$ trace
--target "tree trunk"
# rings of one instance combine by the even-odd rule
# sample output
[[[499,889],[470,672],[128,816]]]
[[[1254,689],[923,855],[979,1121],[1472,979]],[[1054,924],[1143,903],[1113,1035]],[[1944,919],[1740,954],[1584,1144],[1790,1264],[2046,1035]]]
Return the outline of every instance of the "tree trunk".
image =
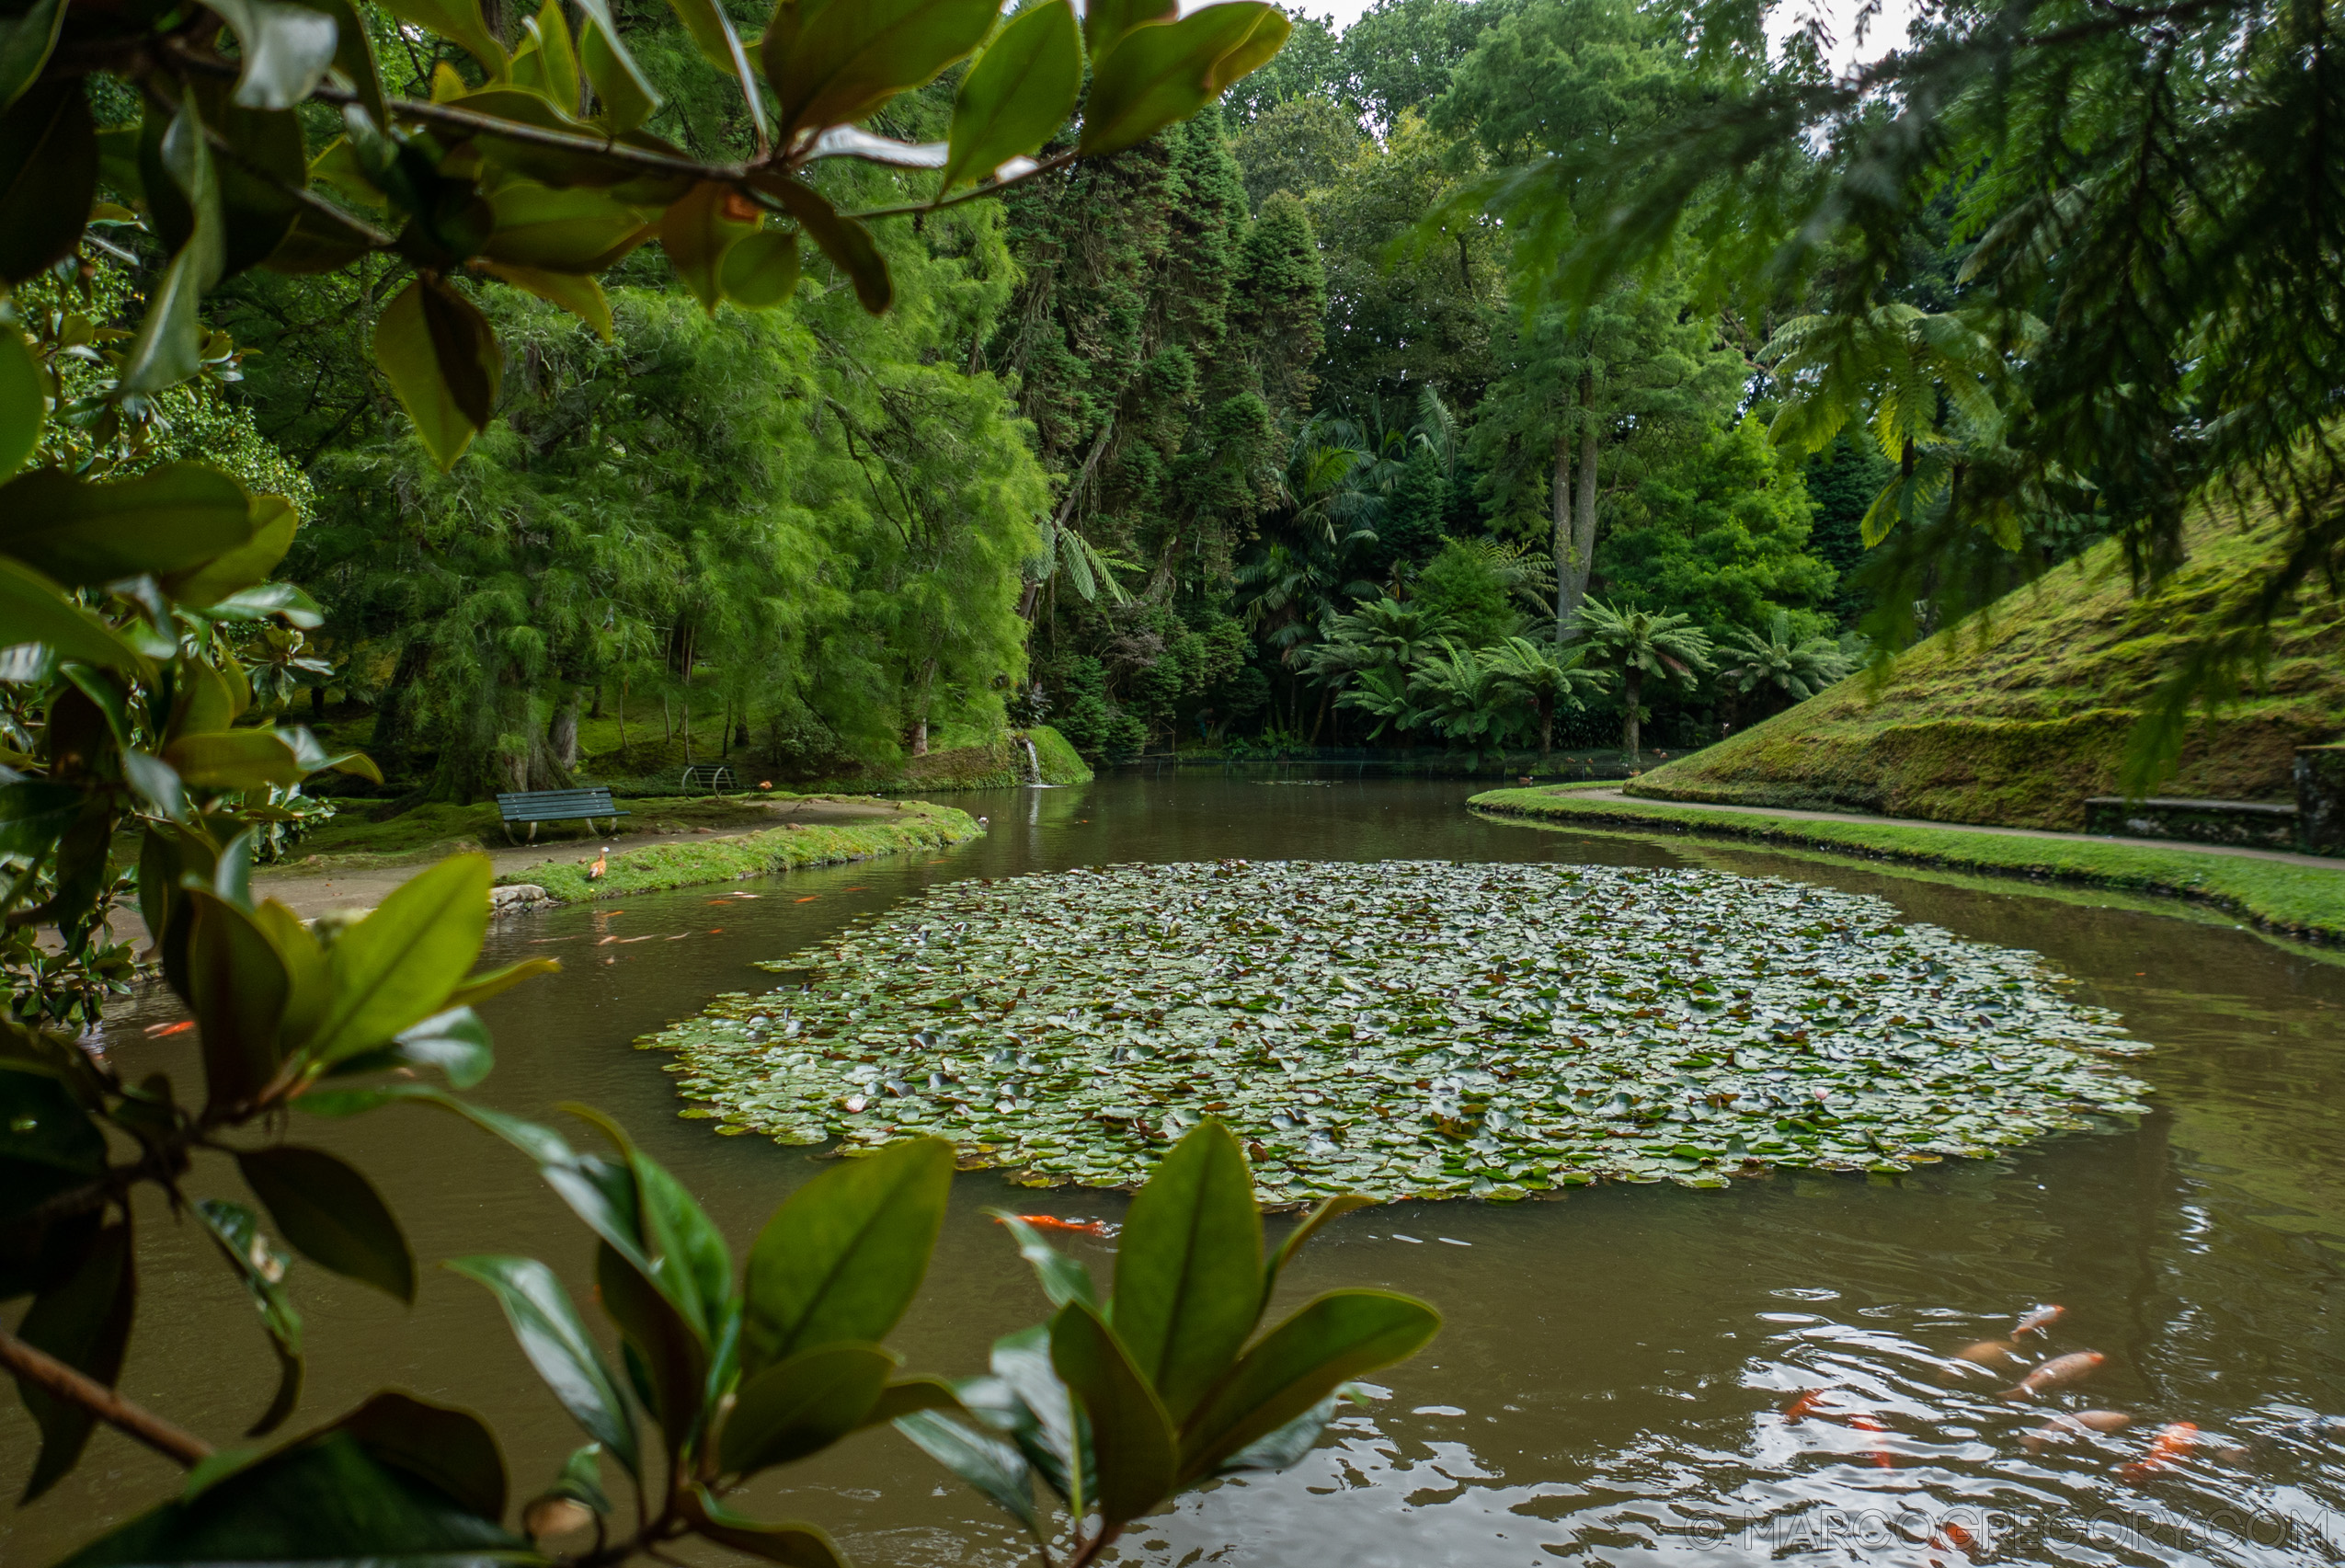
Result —
[[[313,722],[322,724],[326,720],[327,696],[326,686],[322,683],[309,688],[310,704]]]
[[[680,698],[680,726],[684,764],[688,766],[692,763],[692,738],[690,726],[692,692],[688,672],[686,682]]]
[[[1551,752],[1553,728],[1557,704],[1551,696],[1541,701],[1539,704],[1540,736],[1539,758],[1543,763]]]
[[[917,758],[929,755],[929,714],[931,689],[937,661],[932,657],[922,664],[913,694],[914,709],[910,729],[910,753]]]
[[[592,687],[592,699],[587,716],[592,719],[599,720],[605,716],[603,707],[603,689],[599,680]]]
[[[1573,507],[1571,548],[1573,570],[1570,585],[1568,613],[1575,613],[1585,596],[1591,574],[1596,527],[1596,474],[1598,434],[1594,407],[1594,372],[1583,371],[1580,387],[1580,447]]]
[[[1308,744],[1313,747],[1317,746],[1332,705],[1333,691],[1333,686],[1322,689],[1322,700],[1317,713]]]
[[[1555,638],[1559,643],[1568,636],[1570,618],[1577,607],[1578,596],[1573,590],[1575,563],[1572,555],[1572,461],[1570,430],[1559,430],[1554,441],[1554,457],[1550,498],[1552,548],[1556,584],[1556,617]]]
[[[1624,696],[1626,707],[1623,733],[1623,750],[1630,765],[1635,766],[1641,749],[1640,714],[1642,670],[1632,664],[1626,666],[1623,672]]]
[[[628,747],[625,708],[628,684],[623,677],[617,700],[617,715],[621,754],[623,759]]]
[[[366,750],[388,777],[412,771],[411,751],[416,735],[414,709],[431,659],[429,646],[419,641],[408,643],[402,651],[378,706],[372,736]]]
[[[662,692],[662,703],[664,742],[672,744],[674,738],[674,724],[669,693]]]
[[[573,684],[557,703],[549,727],[548,745],[554,762],[566,771],[576,767],[578,761],[578,727],[580,703],[580,690]]]

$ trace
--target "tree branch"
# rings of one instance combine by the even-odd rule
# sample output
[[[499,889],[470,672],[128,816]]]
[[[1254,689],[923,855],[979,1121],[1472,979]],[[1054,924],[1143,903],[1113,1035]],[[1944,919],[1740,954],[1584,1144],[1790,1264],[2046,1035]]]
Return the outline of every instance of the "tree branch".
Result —
[[[6,1332],[0,1330],[0,1364],[21,1380],[77,1407],[187,1468],[212,1456],[211,1446],[122,1398],[115,1391]]]

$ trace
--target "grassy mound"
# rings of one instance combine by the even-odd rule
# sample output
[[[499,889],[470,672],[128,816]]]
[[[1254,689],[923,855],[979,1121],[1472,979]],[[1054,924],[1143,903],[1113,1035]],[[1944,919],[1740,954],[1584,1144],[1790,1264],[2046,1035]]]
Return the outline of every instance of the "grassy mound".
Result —
[[[2133,726],[2191,640],[2252,589],[2277,554],[2277,534],[2201,524],[2191,533],[2191,562],[2155,592],[2136,598],[2117,546],[2108,544],[1903,655],[1883,687],[1862,673],[1757,726],[1637,780],[1630,793],[1661,799],[1874,812],[1951,821],[2081,830],[2087,796],[2114,793]],[[2291,770],[2295,747],[2334,740],[2345,727],[2345,606],[2324,593],[2275,624],[2273,654],[2259,690],[2195,724],[2164,794],[2240,800],[2293,799]]]
[[[2227,911],[2265,929],[2326,944],[2345,944],[2345,864],[2331,868],[2122,841],[2048,839],[1893,824],[1805,820],[1602,796],[1571,786],[1493,790],[1471,797],[1469,804],[1479,810],[1545,822],[1749,841],[1767,846],[1815,849],[1987,875],[2072,883],[2191,900]]]

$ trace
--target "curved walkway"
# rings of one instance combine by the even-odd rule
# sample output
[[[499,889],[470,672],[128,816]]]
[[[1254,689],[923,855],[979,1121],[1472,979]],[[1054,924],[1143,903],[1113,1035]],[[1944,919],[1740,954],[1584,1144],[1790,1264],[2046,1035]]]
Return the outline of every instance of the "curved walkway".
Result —
[[[2345,871],[2345,859],[2243,846],[2216,845],[2187,841],[2082,833],[1847,812],[1832,812],[1669,799],[1630,795],[1619,788],[1577,789],[1548,792],[1584,800],[1600,800],[1637,807],[1718,811],[1782,819],[1902,827],[2092,844],[2116,844],[2230,856]]]

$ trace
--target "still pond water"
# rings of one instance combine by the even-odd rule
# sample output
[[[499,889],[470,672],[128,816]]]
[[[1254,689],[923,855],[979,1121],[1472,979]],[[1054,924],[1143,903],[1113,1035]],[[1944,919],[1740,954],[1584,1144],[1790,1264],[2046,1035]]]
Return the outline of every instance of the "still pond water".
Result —
[[[500,921],[487,956],[565,956],[569,969],[490,1004],[500,1063],[478,1097],[547,1120],[568,1099],[607,1109],[696,1192],[739,1250],[780,1197],[822,1167],[811,1155],[679,1119],[665,1058],[631,1043],[720,993],[771,984],[753,967],[944,881],[1133,861],[1433,858],[1717,867],[1867,892],[1964,936],[2039,951],[2159,1050],[2127,1066],[2158,1092],[2138,1129],[2063,1138],[1991,1162],[1950,1162],[1901,1179],[1786,1175],[1711,1192],[1631,1185],[1508,1206],[1407,1204],[1347,1217],[1287,1275],[1293,1296],[1343,1284],[1392,1287],[1436,1301],[1448,1324],[1429,1352],[1379,1379],[1385,1395],[1289,1472],[1223,1485],[1130,1533],[1115,1562],[1297,1568],[1607,1564],[2345,1563],[2345,968],[2226,926],[1979,886],[1478,819],[1463,808],[1468,783],[1348,780],[1320,785],[1189,776],[959,797],[992,831],[960,849],[740,885],[765,897],[713,907],[714,887]],[[312,1362],[297,1430],[390,1383],[489,1414],[523,1496],[580,1440],[531,1372],[484,1291],[432,1269],[413,1311],[297,1265]],[[509,1150],[437,1113],[396,1108],[330,1131],[401,1210],[419,1258],[530,1251],[555,1264],[583,1300],[591,1276],[586,1235]],[[124,1386],[161,1413],[218,1440],[242,1430],[265,1405],[274,1373],[247,1299],[197,1232],[144,1214],[145,1302]],[[752,1512],[822,1522],[866,1565],[1012,1564],[1023,1559],[1003,1520],[891,1433],[867,1434],[744,1496]],[[987,1172],[962,1175],[924,1296],[894,1341],[916,1370],[975,1372],[991,1338],[1045,1316],[1047,1305],[985,1207],[1116,1219],[1120,1195],[1024,1191]],[[103,1433],[77,1475],[29,1511],[0,1514],[0,1562],[43,1562],[170,1486],[166,1465]],[[2041,1353],[2098,1349],[2108,1360],[2082,1387],[2028,1407],[1996,1399],[1987,1379],[1949,1389],[1939,1356],[2003,1333],[2035,1303],[2065,1306]],[[2129,1411],[2130,1433],[2037,1454],[2020,1441],[2057,1408]],[[185,1061],[139,1027],[166,1014],[160,996],[123,1010],[113,1048],[130,1076]],[[2188,1421],[2202,1439],[2185,1463],[2121,1476],[2165,1424]],[[0,1418],[0,1453],[12,1478],[29,1467],[32,1433],[13,1400]],[[1112,1242],[1070,1240],[1104,1275]],[[1806,1420],[1783,1412],[1819,1388]]]

